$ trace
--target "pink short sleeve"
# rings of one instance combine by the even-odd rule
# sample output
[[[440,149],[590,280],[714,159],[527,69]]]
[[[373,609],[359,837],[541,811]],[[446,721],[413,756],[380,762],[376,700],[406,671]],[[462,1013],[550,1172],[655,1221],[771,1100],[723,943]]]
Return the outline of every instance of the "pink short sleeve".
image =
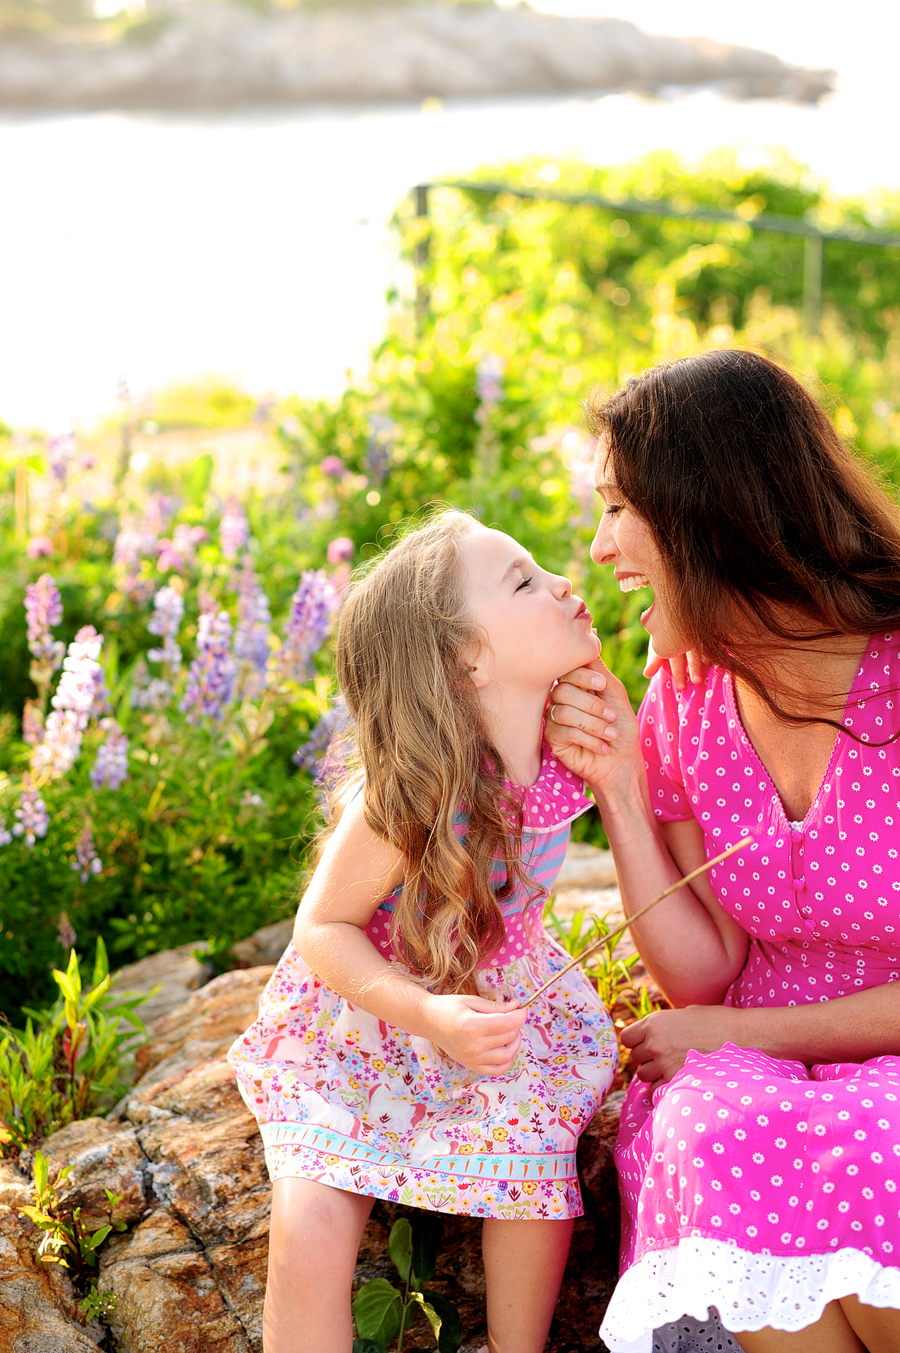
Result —
[[[663,667],[653,677],[638,713],[641,741],[641,748],[647,771],[651,801],[657,819],[664,822],[689,820],[694,816],[683,784],[679,750],[680,717],[677,692],[667,670]]]

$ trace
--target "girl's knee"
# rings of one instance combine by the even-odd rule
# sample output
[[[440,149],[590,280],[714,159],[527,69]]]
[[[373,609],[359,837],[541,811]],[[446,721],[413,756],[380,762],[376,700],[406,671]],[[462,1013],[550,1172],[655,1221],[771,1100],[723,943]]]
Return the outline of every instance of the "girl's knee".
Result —
[[[306,1179],[285,1178],[274,1181],[269,1250],[270,1279],[274,1273],[298,1280],[302,1268],[304,1285],[349,1280],[352,1276],[361,1237],[373,1203],[373,1199],[331,1188]]]

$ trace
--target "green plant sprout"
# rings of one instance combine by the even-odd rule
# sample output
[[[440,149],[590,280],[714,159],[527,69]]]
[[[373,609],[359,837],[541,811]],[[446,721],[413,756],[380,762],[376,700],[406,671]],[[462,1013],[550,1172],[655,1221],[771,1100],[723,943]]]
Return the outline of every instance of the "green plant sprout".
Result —
[[[585,975],[593,982],[603,1003],[613,1017],[618,1028],[643,1017],[662,1007],[653,998],[645,985],[635,983],[632,970],[639,961],[638,953],[618,958],[615,953],[621,940],[621,934],[609,945],[601,947],[584,967]],[[551,929],[562,948],[573,958],[584,952],[588,947],[613,929],[606,916],[588,918],[587,908],[581,908],[568,919],[559,917],[554,908],[554,899],[550,898],[545,908],[544,924]]]
[[[119,994],[111,990],[108,957],[102,938],[98,940],[91,986],[84,990],[77,952],[71,951],[66,971],[53,970],[61,995],[51,1007],[43,1010],[26,1008],[27,1020],[24,1032],[8,1028],[0,1041],[0,1155],[13,1155],[27,1148],[33,1140],[56,1131],[71,1121],[89,1117],[103,1107],[110,1107],[127,1088],[123,1076],[137,1043],[146,1037],[144,1026],[135,1010],[149,996]]]
[[[388,1253],[398,1271],[403,1284],[402,1290],[382,1278],[372,1279],[361,1286],[353,1301],[353,1313],[359,1337],[353,1343],[353,1353],[383,1353],[396,1339],[396,1353],[402,1353],[404,1336],[421,1311],[432,1329],[439,1353],[457,1353],[464,1337],[457,1307],[444,1295],[422,1287],[422,1283],[434,1278],[441,1223],[426,1213],[413,1227],[407,1218],[400,1218],[393,1224],[388,1241]]]
[[[126,1223],[114,1220],[114,1209],[122,1202],[124,1195],[117,1195],[106,1187],[108,1221],[93,1229],[86,1222],[87,1215],[80,1206],[70,1207],[59,1195],[58,1189],[66,1182],[71,1171],[71,1166],[62,1167],[54,1181],[50,1182],[48,1161],[41,1151],[36,1151],[34,1165],[35,1204],[18,1208],[20,1213],[28,1217],[44,1234],[37,1251],[42,1263],[55,1264],[70,1270],[76,1289],[85,1293],[79,1306],[89,1318],[99,1315],[111,1315],[115,1305],[115,1298],[98,1292],[96,1282],[97,1252],[110,1233],[127,1229]]]

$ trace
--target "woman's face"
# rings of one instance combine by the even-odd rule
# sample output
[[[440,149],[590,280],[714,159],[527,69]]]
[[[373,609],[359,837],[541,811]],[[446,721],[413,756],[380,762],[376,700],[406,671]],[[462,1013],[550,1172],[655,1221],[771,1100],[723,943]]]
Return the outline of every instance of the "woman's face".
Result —
[[[591,547],[591,558],[599,565],[612,565],[621,590],[625,593],[648,587],[653,589],[655,599],[639,618],[652,640],[654,652],[663,659],[685,652],[686,644],[672,615],[672,607],[666,603],[666,597],[671,595],[673,582],[670,571],[661,556],[647,522],[628,505],[617,486],[611,457],[602,442],[598,447],[595,465],[595,487],[605,507]]]

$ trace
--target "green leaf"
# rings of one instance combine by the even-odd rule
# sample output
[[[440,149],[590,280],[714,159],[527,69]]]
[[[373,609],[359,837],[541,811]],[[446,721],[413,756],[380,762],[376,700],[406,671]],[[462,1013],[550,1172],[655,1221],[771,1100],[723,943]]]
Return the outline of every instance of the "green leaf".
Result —
[[[112,1229],[112,1225],[104,1225],[95,1232],[89,1237],[82,1241],[82,1249],[95,1250],[100,1246],[110,1233]]]
[[[423,1293],[418,1291],[411,1294],[411,1301],[417,1303],[421,1308],[425,1314],[432,1328],[435,1338],[439,1342],[442,1322],[441,1318],[431,1303],[426,1300]]]
[[[46,1158],[41,1151],[38,1150],[35,1155],[34,1166],[34,1179],[36,1191],[39,1197],[46,1191],[48,1179],[48,1163]]]
[[[352,1347],[352,1353],[385,1353],[383,1346],[373,1340],[365,1339],[354,1339]]]
[[[388,1253],[404,1282],[409,1281],[413,1249],[412,1226],[406,1217],[397,1219],[392,1228],[388,1240]]]
[[[403,1306],[400,1292],[384,1278],[375,1278],[361,1286],[353,1301],[353,1314],[359,1336],[364,1340],[371,1340],[386,1347],[395,1339],[400,1329]]]
[[[444,1295],[430,1290],[423,1290],[421,1295],[440,1317],[441,1323],[439,1336],[437,1336],[439,1353],[456,1353],[463,1341],[463,1330],[460,1315],[454,1303]]]
[[[417,1217],[413,1228],[412,1255],[412,1268],[416,1285],[420,1286],[434,1277],[437,1266],[437,1258],[443,1231],[443,1222],[438,1214],[424,1212]]]

